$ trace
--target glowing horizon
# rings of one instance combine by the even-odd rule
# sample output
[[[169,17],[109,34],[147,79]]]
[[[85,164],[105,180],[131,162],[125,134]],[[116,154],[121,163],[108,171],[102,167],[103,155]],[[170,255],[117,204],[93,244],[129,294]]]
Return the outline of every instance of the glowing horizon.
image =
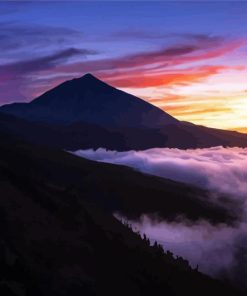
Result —
[[[247,35],[244,29],[247,24],[247,3],[239,2],[237,6],[232,2],[125,2],[38,2],[0,2],[0,34],[1,42],[0,47],[2,55],[0,59],[0,105],[15,102],[29,101],[42,93],[64,81],[77,77],[89,72],[106,82],[114,86],[139,97],[159,107],[178,119],[216,128],[235,130],[247,133],[247,65],[246,61],[247,49]],[[101,15],[100,24],[96,21]]]

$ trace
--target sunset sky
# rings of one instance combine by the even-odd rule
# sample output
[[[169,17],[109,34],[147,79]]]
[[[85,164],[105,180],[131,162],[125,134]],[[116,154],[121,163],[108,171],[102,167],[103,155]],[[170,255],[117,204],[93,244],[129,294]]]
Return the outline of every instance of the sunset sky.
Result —
[[[49,2],[45,1],[29,2],[0,2],[0,104],[24,101],[29,101],[50,88],[64,81],[90,72],[99,78],[114,86],[136,95],[158,106],[177,118],[203,125],[226,129],[233,129],[247,132],[247,2],[200,2],[176,2],[118,1],[106,2],[100,1],[78,2]]]

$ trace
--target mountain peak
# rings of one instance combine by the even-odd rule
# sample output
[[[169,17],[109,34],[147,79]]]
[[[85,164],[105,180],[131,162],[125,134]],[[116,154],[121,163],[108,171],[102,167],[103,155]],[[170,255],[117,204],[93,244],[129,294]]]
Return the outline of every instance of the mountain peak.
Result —
[[[96,88],[104,86],[104,87],[106,86],[111,87],[98,78],[90,73],[86,73],[86,74],[78,78],[75,78],[67,82],[74,83],[76,84],[73,84],[81,87],[87,88],[91,88],[90,87]]]
[[[72,79],[74,80],[78,80],[82,81],[98,83],[100,82],[105,84],[104,82],[99,79],[95,76],[90,73],[86,73],[86,74],[79,78]]]
[[[87,73],[80,78],[82,79],[98,79],[90,73]]]
[[[86,73],[86,74],[79,78],[76,78],[76,80],[79,79],[79,80],[94,81],[99,81],[99,79],[90,73]]]

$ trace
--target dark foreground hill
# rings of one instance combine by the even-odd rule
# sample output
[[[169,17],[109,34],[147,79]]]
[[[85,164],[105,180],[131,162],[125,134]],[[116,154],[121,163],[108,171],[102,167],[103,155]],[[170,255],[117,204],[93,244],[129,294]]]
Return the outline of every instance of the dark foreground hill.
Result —
[[[187,261],[181,258],[175,259],[169,252],[164,254],[159,246],[150,247],[148,240],[141,238],[119,222],[109,213],[117,208],[128,215],[138,215],[150,206],[148,198],[157,206],[164,205],[160,213],[168,218],[182,212],[194,220],[200,215],[219,219],[223,221],[228,218],[226,213],[221,213],[203,200],[196,202],[192,195],[203,193],[192,188],[173,182],[143,175],[126,168],[96,163],[78,158],[65,152],[30,146],[1,135],[0,150],[0,227],[1,231],[0,250],[0,295],[33,296],[116,295],[132,296],[147,295],[215,295],[236,296],[240,294],[229,286],[206,276],[190,268]]]
[[[26,144],[2,136],[0,146],[1,167],[7,172],[10,171],[15,174],[17,179],[25,178],[29,180],[28,184],[40,184],[43,186],[51,186],[79,195],[85,200],[103,208],[111,213],[120,212],[130,218],[137,218],[143,214],[157,214],[163,218],[169,220],[174,219],[178,216],[184,216],[189,219],[196,220],[202,218],[215,222],[231,222],[234,218],[225,210],[215,204],[210,202],[210,193],[204,190],[195,187],[170,180],[140,173],[133,170],[127,167],[96,162],[77,157],[69,153],[48,148]],[[26,186],[25,181],[22,186]],[[227,200],[227,197],[221,196]]]

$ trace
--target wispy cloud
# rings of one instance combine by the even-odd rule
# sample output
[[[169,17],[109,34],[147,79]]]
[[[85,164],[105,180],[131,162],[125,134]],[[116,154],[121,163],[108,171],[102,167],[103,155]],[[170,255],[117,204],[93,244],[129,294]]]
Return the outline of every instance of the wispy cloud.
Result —
[[[25,24],[13,21],[5,22],[0,22],[0,40],[1,60],[5,63],[11,61],[18,60],[21,58],[25,58],[30,57],[30,52],[32,53],[32,57],[36,57],[42,54],[46,54],[52,50],[64,49],[67,47],[73,47],[79,39],[83,37],[83,33],[76,30],[70,28],[58,27],[53,26]]]
[[[190,83],[197,80],[197,78],[205,78],[218,73],[220,70],[224,70],[230,66],[218,65],[206,66],[205,61],[216,58],[222,57],[242,47],[246,42],[242,40],[224,40],[220,38],[201,36],[197,36],[195,43],[185,43],[146,52],[142,52],[112,59],[104,59],[75,63],[61,67],[57,70],[63,72],[80,73],[81,71],[88,72],[92,72],[108,82],[118,87],[131,87],[142,88],[175,83],[180,81],[186,83],[186,79]],[[192,68],[192,64],[204,62],[204,65],[196,66]]]
[[[0,72],[4,77],[4,73],[13,73],[14,75],[18,74],[22,74],[25,75],[26,73],[30,73],[35,71],[44,70],[48,70],[49,68],[57,66],[58,64],[65,63],[69,58],[80,55],[83,56],[91,55],[95,54],[95,51],[93,51],[86,49],[69,48],[64,50],[51,54],[47,56],[39,57],[37,58],[24,60],[0,66]]]
[[[30,81],[32,81],[32,75],[36,74],[45,70],[53,69],[59,65],[67,62],[71,58],[78,56],[82,58],[90,55],[94,55],[96,52],[86,49],[69,48],[46,56],[30,59],[24,60],[2,65],[0,67],[0,87],[2,96],[0,101],[5,102],[16,101],[25,99],[24,95],[30,85]],[[30,86],[33,87],[33,85]]]
[[[247,226],[245,219],[235,225],[227,225],[223,223],[218,225],[213,225],[206,221],[201,220],[195,223],[184,219],[172,222],[163,221],[157,217],[144,215],[137,221],[128,221],[132,226],[134,230],[146,235],[152,242],[156,241],[163,246],[165,251],[170,250],[176,255],[187,259],[193,267],[198,266],[200,271],[217,278],[225,280],[238,287],[246,290],[247,286],[246,284],[247,266],[246,254],[247,232],[246,230]],[[116,215],[117,218],[128,220],[120,215]]]
[[[159,74],[141,75],[141,73],[134,75],[127,76],[122,78],[115,78],[116,76],[109,78],[114,85],[118,87],[126,87],[139,88],[163,86],[176,85],[187,85],[192,83],[200,81],[206,78],[219,73],[227,69],[227,66],[197,66],[199,67],[183,69],[169,72],[169,70]]]
[[[210,34],[200,34],[184,32],[183,33],[171,32],[166,31],[162,32],[161,30],[157,31],[134,29],[133,28],[129,30],[118,31],[113,33],[109,36],[113,40],[123,39],[130,40],[157,40],[182,40],[188,42],[188,41],[192,43],[195,42],[203,42],[205,46],[206,45],[212,43],[221,42],[225,39],[221,37],[223,36],[218,36]]]

